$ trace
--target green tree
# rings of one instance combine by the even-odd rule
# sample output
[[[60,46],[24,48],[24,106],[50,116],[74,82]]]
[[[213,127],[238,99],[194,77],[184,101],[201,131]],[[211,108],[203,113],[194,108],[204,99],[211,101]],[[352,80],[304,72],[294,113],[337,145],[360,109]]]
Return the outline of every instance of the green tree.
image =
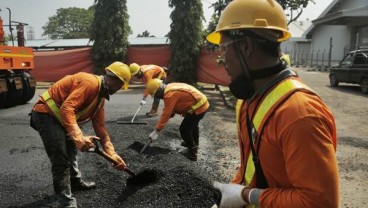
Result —
[[[95,0],[96,5],[95,8],[95,15],[93,20],[91,37],[90,38],[94,43],[92,47],[91,55],[91,59],[94,64],[97,74],[104,74],[104,68],[110,64],[115,61],[120,61],[124,62],[128,48],[129,43],[128,38],[131,30],[129,24],[129,16],[127,12],[126,0]]]
[[[172,52],[171,60],[169,65],[171,78],[175,81],[183,82],[193,84],[196,82],[197,61],[199,56],[200,48],[203,42],[202,32],[203,28],[202,24],[202,20],[204,20],[202,5],[201,0],[169,0],[169,7],[174,8],[170,16],[172,20],[171,29],[168,35]]]
[[[42,28],[44,31],[42,35],[44,36],[46,35],[53,39],[66,39],[85,38],[89,38],[90,28],[92,22],[93,16],[93,10],[91,9],[86,10],[82,8],[71,7],[69,8],[62,8],[58,9],[56,15],[49,17],[48,22]]]
[[[138,34],[137,37],[155,37],[155,36],[150,34],[150,31],[149,33],[146,29],[143,33],[142,31],[142,34]]]

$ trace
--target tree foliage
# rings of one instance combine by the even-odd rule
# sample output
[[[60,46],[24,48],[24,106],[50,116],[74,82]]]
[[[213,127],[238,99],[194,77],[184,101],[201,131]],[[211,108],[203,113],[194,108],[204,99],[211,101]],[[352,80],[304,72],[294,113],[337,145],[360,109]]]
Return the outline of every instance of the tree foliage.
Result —
[[[146,29],[143,33],[142,31],[142,34],[138,34],[137,37],[155,37],[155,36],[150,34],[150,31],[149,33]]]
[[[201,0],[169,0],[169,7],[174,8],[170,16],[172,21],[168,35],[172,52],[171,60],[169,65],[171,80],[192,84],[196,82],[197,61],[199,56],[200,47],[203,42],[202,29],[203,31],[202,20],[204,20],[202,5]]]
[[[90,27],[92,22],[93,16],[93,9],[88,9],[88,10],[81,8],[72,7],[68,8],[62,8],[58,9],[56,15],[49,17],[48,22],[42,28],[44,31],[42,35],[44,36],[46,35],[53,39],[66,39],[85,38],[89,38]]]
[[[92,27],[92,31],[90,39],[94,41],[92,48],[91,55],[91,59],[94,64],[96,69],[96,73],[100,74],[104,74],[104,68],[110,64],[115,61],[120,61],[124,62],[128,48],[129,43],[128,38],[131,30],[129,24],[129,16],[127,12],[126,0],[95,0],[95,15],[93,21]]]

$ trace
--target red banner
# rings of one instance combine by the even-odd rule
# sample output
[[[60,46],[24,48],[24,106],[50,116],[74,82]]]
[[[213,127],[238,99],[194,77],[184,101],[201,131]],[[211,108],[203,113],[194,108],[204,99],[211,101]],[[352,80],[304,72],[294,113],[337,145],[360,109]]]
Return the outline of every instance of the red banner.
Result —
[[[58,51],[34,52],[34,59],[35,67],[32,73],[35,77],[37,81],[54,82],[60,79],[66,75],[74,74],[78,72],[88,72],[93,73],[93,65],[90,59],[91,48],[85,48],[81,49]],[[205,49],[201,49],[198,66],[197,78],[199,82],[222,85],[227,86],[230,80],[230,79],[223,67],[217,66],[216,61],[218,53],[214,52],[210,52]],[[149,64],[153,64],[161,66],[168,66],[171,56],[171,51],[169,46],[143,47],[129,47],[126,62],[129,66],[130,63],[136,63],[140,65]]]
[[[93,65],[90,59],[90,48],[85,48],[81,49],[70,50],[58,51],[54,51],[34,52],[34,60],[35,66],[31,73],[35,77],[36,81],[54,82],[64,77],[64,76],[74,74],[78,72],[88,72],[93,73]]]

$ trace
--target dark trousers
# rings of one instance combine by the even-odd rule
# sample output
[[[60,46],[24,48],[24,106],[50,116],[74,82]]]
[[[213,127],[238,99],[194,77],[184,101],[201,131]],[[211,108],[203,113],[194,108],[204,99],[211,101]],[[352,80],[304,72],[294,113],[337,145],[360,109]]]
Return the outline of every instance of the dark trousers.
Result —
[[[199,143],[199,129],[198,125],[200,121],[204,116],[206,112],[203,113],[198,115],[194,114],[186,114],[181,124],[179,129],[180,131],[180,135],[187,145],[189,149],[191,149],[195,147],[198,147]]]
[[[78,168],[77,155],[77,151],[76,147],[74,143],[67,135],[65,130],[55,118],[49,114],[32,111],[31,118],[31,126],[36,130],[37,130],[42,139],[46,152],[51,163],[52,174],[54,190],[56,194],[62,203],[70,205],[75,204],[76,206],[76,200],[73,196],[71,192],[71,179],[77,179],[77,180],[81,178],[81,174]]]

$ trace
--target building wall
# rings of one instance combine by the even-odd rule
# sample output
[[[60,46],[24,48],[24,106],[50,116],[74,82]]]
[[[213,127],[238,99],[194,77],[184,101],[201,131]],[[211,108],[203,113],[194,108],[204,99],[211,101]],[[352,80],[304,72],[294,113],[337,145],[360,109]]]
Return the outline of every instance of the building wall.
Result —
[[[325,55],[324,58],[328,57],[330,49],[330,38],[332,38],[331,63],[332,62],[334,63],[339,61],[343,58],[345,54],[351,47],[350,43],[351,37],[351,28],[347,26],[333,25],[320,25],[315,31],[312,36],[311,49],[310,53],[316,55],[319,50],[320,55],[324,52]]]

